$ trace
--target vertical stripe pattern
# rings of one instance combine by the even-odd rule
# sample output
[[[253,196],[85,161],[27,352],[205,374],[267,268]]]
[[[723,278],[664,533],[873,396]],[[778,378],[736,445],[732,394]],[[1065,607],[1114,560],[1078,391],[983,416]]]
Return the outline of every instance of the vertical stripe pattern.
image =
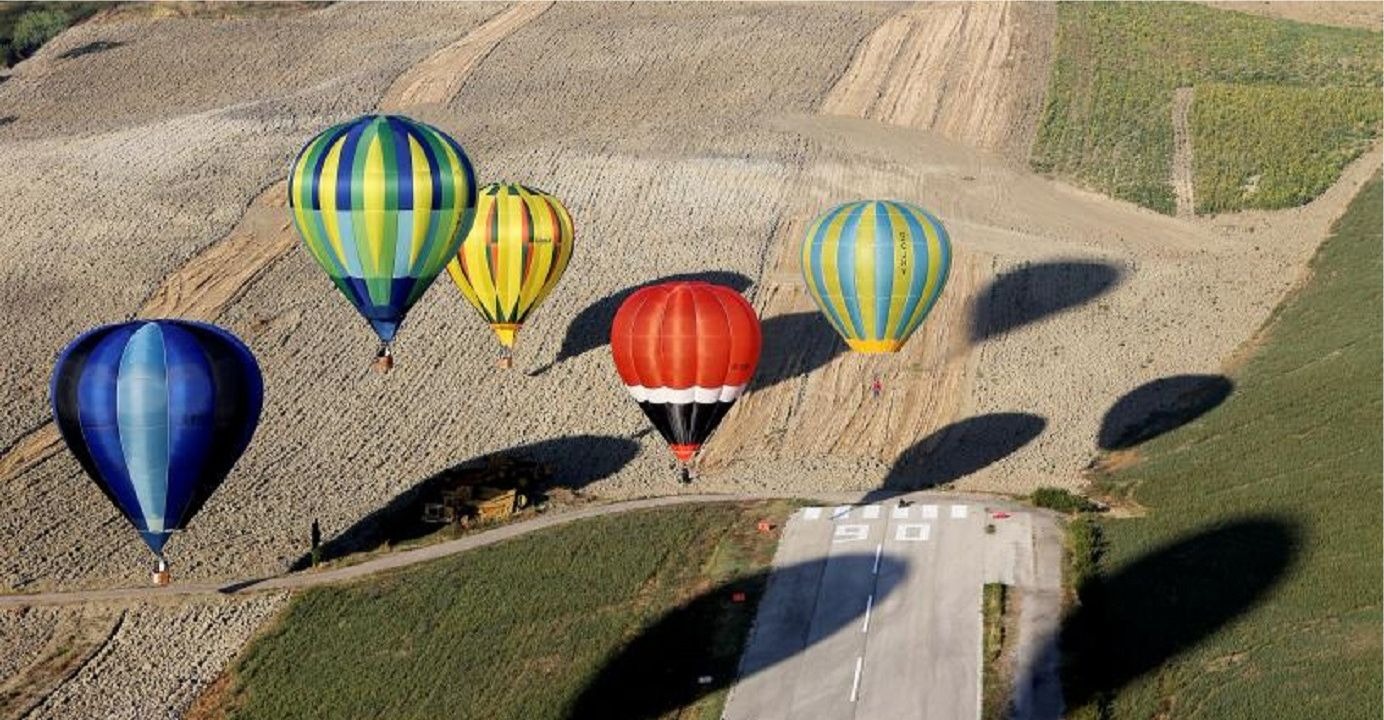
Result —
[[[399,116],[368,115],[328,129],[304,146],[291,168],[288,187],[293,220],[309,253],[384,341],[390,342],[407,312],[455,254],[472,221],[476,202],[475,174],[464,151],[455,140],[434,127]]]
[[[456,254],[447,265],[448,273],[467,301],[479,311],[505,347],[512,347],[516,334],[531,312],[557,285],[571,258],[574,246],[574,229],[570,214],[558,199],[546,193],[518,184],[491,184],[481,189],[477,200],[475,220]]]
[[[755,311],[741,295],[730,288],[703,282],[670,282],[642,288],[629,296],[617,311],[611,327],[611,349],[618,374],[628,390],[682,462],[690,461],[737,399],[743,394],[757,366],[762,342],[760,324]]]
[[[262,407],[262,376],[253,355],[233,334],[212,325],[170,320],[132,322],[98,328],[79,337],[63,351],[56,364],[50,389],[54,417],[65,442],[89,476],[140,533],[150,548],[160,555],[171,532],[184,528],[223,480],[250,441]]]
[[[941,222],[927,211],[908,203],[886,200],[849,202],[830,209],[810,224],[800,253],[805,284],[826,318],[854,351],[866,353],[895,352],[923,322],[943,290],[951,262],[950,240]]]

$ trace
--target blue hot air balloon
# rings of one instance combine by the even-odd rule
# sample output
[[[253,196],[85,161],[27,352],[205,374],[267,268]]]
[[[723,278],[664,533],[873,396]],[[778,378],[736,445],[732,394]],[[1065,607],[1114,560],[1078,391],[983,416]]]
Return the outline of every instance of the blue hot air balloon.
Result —
[[[85,333],[64,349],[55,366],[51,384],[52,413],[66,443],[88,475],[137,530],[163,566],[163,548],[173,531],[183,529],[219,486],[247,446],[258,423],[262,405],[262,378],[257,362],[245,344],[225,329],[207,324],[175,320],[151,320],[107,325]]]

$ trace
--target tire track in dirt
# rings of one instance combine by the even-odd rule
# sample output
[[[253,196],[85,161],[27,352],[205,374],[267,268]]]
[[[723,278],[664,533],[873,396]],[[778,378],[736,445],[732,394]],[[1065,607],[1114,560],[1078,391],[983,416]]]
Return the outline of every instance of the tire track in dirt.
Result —
[[[175,317],[212,322],[244,295],[254,281],[298,244],[287,209],[287,181],[277,181],[265,189],[249,203],[236,226],[226,236],[192,257],[153,291],[133,316],[146,318]],[[455,42],[404,72],[391,85],[378,105],[380,111],[391,112],[413,107],[446,104],[459,90],[470,72],[500,41],[548,9],[551,3],[518,3],[497,14]],[[25,435],[0,454],[0,487],[8,484],[56,453],[62,446],[56,425],[48,422]]]
[[[1174,152],[1172,166],[1172,183],[1176,196],[1176,212],[1178,217],[1189,217],[1195,213],[1194,190],[1193,153],[1192,140],[1189,125],[1189,114],[1193,99],[1193,87],[1180,87],[1175,90],[1172,108],[1172,120],[1174,135]]]

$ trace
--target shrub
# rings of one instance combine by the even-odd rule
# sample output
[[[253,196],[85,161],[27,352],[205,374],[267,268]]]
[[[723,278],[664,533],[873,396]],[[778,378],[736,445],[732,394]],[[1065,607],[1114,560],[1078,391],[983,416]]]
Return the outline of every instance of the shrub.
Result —
[[[1072,493],[1064,489],[1052,487],[1040,487],[1031,494],[1030,501],[1036,506],[1049,509],[1068,514],[1080,512],[1091,512],[1100,509],[1097,505],[1083,496]]]
[[[21,15],[15,22],[10,42],[10,51],[16,59],[23,59],[33,54],[45,43],[63,31],[71,21],[67,13],[58,9],[46,8],[30,10]]]

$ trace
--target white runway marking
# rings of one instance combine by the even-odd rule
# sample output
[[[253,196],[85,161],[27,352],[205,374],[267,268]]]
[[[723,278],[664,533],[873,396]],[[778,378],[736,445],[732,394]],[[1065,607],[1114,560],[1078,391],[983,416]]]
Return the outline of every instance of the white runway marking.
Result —
[[[872,573],[878,575],[881,560],[882,550],[882,543],[877,545],[875,553]]]
[[[951,517],[954,519],[965,519],[967,516],[968,506],[964,505],[953,505],[951,508]]]
[[[880,507],[877,505],[864,506],[862,514],[863,519],[878,519],[880,515]]]
[[[863,661],[863,657],[857,656],[854,677],[850,697],[852,703],[857,702]]]
[[[871,615],[873,600],[873,594],[870,594],[867,598],[867,605],[865,610],[864,621],[862,628],[862,633],[868,633]]]
[[[925,519],[936,519],[938,516],[938,505],[924,505],[922,508],[922,517]]]
[[[803,510],[803,518],[806,520],[815,520],[820,518],[822,513],[822,508],[818,507],[808,507]]]
[[[831,516],[833,520],[838,519],[842,519],[848,517],[851,507],[849,506],[839,506],[833,509],[832,516]]]
[[[892,511],[891,515],[893,519],[907,519],[909,514],[909,508],[905,506],[897,506]]]

